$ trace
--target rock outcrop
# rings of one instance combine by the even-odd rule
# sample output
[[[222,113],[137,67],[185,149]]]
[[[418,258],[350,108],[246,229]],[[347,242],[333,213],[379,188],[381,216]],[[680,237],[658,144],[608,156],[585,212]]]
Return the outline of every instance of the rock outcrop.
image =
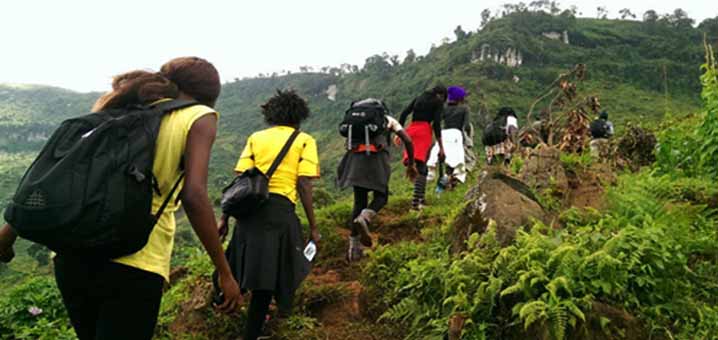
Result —
[[[452,244],[452,251],[458,252],[466,248],[465,242],[472,233],[484,233],[491,220],[496,223],[497,242],[505,246],[512,242],[518,229],[531,226],[537,220],[546,221],[546,213],[538,202],[531,189],[524,183],[503,173],[501,169],[491,168],[481,174],[478,185],[471,189],[465,196],[466,204],[452,224],[454,238]]]
[[[558,198],[566,197],[569,190],[569,181],[565,170],[560,159],[561,152],[558,149],[543,145],[530,151],[527,159],[521,170],[519,178],[537,192],[542,193],[549,190]]]
[[[491,61],[508,66],[508,67],[515,68],[520,67],[523,63],[523,55],[518,49],[512,48],[508,48],[503,51],[501,51],[487,44],[483,44],[480,50],[473,51],[472,62],[475,63]]]
[[[566,44],[570,44],[568,33],[569,32],[565,30],[562,32],[546,32],[542,33],[543,36],[549,39],[554,40],[561,41]]]

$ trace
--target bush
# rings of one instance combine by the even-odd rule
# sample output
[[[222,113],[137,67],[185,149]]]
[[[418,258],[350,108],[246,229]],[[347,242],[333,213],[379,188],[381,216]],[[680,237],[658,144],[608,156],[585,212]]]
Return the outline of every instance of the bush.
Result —
[[[21,339],[55,340],[76,339],[75,333],[71,327],[60,293],[52,278],[41,276],[30,280],[13,288],[9,293],[0,300],[0,339],[12,340]]]

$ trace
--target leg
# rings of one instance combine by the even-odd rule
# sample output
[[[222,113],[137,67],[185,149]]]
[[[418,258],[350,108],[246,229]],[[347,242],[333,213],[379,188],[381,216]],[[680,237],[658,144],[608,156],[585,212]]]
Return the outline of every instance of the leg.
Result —
[[[57,284],[62,296],[63,302],[68,313],[72,325],[77,335],[80,340],[95,340],[95,333],[99,310],[97,299],[91,295],[93,284],[90,274],[93,271],[89,264],[61,256],[57,256],[54,260],[55,274]]]
[[[413,209],[420,209],[424,202],[428,170],[425,162],[416,161],[416,166],[419,173],[415,180],[414,191],[412,206]]]
[[[369,206],[369,209],[373,210],[376,214],[377,213],[388,203],[388,193],[376,191],[373,191],[373,197],[372,201]]]
[[[368,197],[369,189],[358,187],[354,187],[355,193],[355,200],[353,212],[352,227],[352,238],[350,238],[350,252],[349,259],[352,260],[356,256],[361,257],[361,246],[357,249],[356,245],[357,237],[362,246],[372,247],[372,241],[367,222],[364,216],[368,202]]]
[[[161,301],[164,278],[157,274],[120,264],[111,262],[106,265],[103,281],[100,286],[104,291],[104,297],[100,303],[100,312],[96,331],[98,340],[118,340],[125,339],[148,340],[153,338]]]
[[[244,340],[256,340],[261,334],[272,297],[272,291],[260,290],[253,290],[248,313],[248,318],[246,327]]]
[[[363,209],[367,208],[368,204],[368,196],[369,190],[364,188],[358,187],[353,187],[354,191],[354,204],[351,219],[353,221],[358,217]],[[351,222],[352,226],[351,233],[352,236],[358,236],[359,232],[358,228],[355,228],[355,223]]]
[[[388,195],[385,193],[372,190],[373,194],[373,198],[368,208],[362,210],[359,215],[354,221],[362,226],[360,230],[368,236],[369,234],[369,227],[372,221],[377,214],[377,212],[387,204],[388,200]],[[366,235],[362,234],[363,238]]]

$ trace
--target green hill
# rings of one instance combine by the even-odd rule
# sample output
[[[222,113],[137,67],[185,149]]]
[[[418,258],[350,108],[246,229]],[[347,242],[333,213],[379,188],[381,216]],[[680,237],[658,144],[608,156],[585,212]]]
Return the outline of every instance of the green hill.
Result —
[[[277,89],[294,88],[309,100],[313,115],[302,128],[314,135],[325,149],[320,150],[324,174],[323,187],[332,188],[335,164],[342,153],[336,128],[342,113],[352,100],[370,96],[383,98],[394,112],[399,112],[415,95],[435,84],[462,85],[472,93],[468,100],[475,113],[474,119],[479,120],[479,111],[490,114],[501,106],[514,106],[520,114],[525,114],[534,99],[561,73],[580,63],[588,65],[588,76],[582,85],[585,92],[599,96],[604,108],[608,110],[619,128],[628,120],[646,122],[657,121],[667,112],[694,112],[699,102],[698,66],[703,58],[701,30],[691,27],[678,27],[667,23],[575,18],[568,14],[555,16],[541,12],[520,11],[492,21],[479,31],[465,34],[453,42],[433,48],[426,56],[408,57],[402,62],[386,54],[368,57],[362,68],[341,67],[325,68],[325,73],[299,73],[239,80],[225,84],[218,105],[221,116],[219,135],[212,161],[213,176],[212,183],[218,188],[230,178],[232,167],[245,140],[251,132],[264,127],[258,107]],[[40,148],[44,140],[61,120],[87,111],[98,93],[82,94],[60,89],[38,86],[0,86],[0,158],[5,159],[27,159]],[[2,182],[14,182],[18,175],[16,170],[7,170]],[[336,86],[336,100],[330,100],[326,92],[332,86]],[[0,190],[0,201],[8,197],[9,186]]]

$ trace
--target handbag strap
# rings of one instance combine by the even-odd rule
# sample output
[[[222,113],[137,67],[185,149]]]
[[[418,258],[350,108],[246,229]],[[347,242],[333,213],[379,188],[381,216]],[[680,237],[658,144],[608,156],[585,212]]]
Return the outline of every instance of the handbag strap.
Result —
[[[295,129],[294,131],[285,144],[273,162],[266,174],[267,178],[271,178],[274,173],[277,169],[288,152],[293,143],[300,133],[299,129]]]

